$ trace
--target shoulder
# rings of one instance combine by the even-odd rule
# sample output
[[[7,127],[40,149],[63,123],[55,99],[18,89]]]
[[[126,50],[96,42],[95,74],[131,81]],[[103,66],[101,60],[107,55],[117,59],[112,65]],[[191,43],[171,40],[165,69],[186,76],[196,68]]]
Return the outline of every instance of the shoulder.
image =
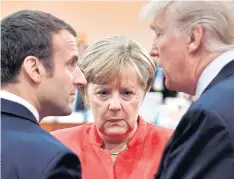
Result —
[[[51,132],[52,135],[56,137],[61,139],[62,138],[70,137],[75,136],[75,138],[78,134],[80,137],[80,135],[85,133],[89,133],[90,130],[93,123],[89,123],[85,124],[82,124],[75,127],[67,128],[56,130]]]
[[[38,170],[41,170],[42,176],[42,178],[58,178],[63,177],[68,179],[73,178],[81,178],[81,172],[80,161],[76,154],[74,153],[58,140],[53,136],[52,137],[51,135],[52,139],[45,142],[44,143],[43,147],[39,146],[37,150],[35,150],[36,155],[38,155],[38,160],[42,162],[36,164],[40,166]],[[32,157],[34,161],[35,161],[35,157]]]
[[[165,127],[156,125],[148,122],[144,120],[140,115],[139,118],[139,126],[141,130],[138,130],[138,132],[143,132],[144,129],[145,131],[144,143],[151,146],[153,150],[154,146],[155,147],[159,149],[160,148],[164,148],[164,147],[167,143],[170,137],[171,137],[174,130],[175,129],[170,129]]]
[[[33,174],[37,176],[45,175],[53,173],[59,166],[63,167],[68,166],[74,167],[79,166],[79,159],[64,145],[54,137],[42,129],[38,126],[32,130],[26,129],[23,131],[5,132],[4,136],[5,135],[9,137],[8,140],[7,145],[4,145],[2,152],[4,155],[3,161],[7,161],[4,170],[8,167],[12,167],[14,165],[19,173],[19,176],[24,176],[25,174],[29,175]],[[22,166],[22,160],[25,163]],[[11,161],[8,160],[11,158]],[[30,168],[30,171],[27,170]],[[71,165],[69,164],[71,161]]]
[[[147,122],[147,129],[148,133],[147,131],[148,136],[160,138],[162,140],[166,140],[166,141],[170,138],[174,131],[174,129],[165,127],[150,123]]]
[[[190,123],[206,123],[210,126],[217,123],[221,125],[226,126],[226,128],[230,128],[230,131],[234,131],[234,121],[232,120],[234,115],[234,109],[233,111],[234,101],[234,74],[223,81],[218,83],[218,84],[204,92],[200,98],[192,105],[182,119]]]
[[[185,138],[193,136],[195,138],[200,137],[200,139],[203,138],[208,138],[207,140],[211,139],[212,137],[212,141],[216,141],[218,145],[221,136],[224,140],[225,141],[230,142],[234,146],[233,140],[232,140],[234,136],[234,121],[232,120],[234,115],[233,108],[232,111],[226,113],[218,110],[215,109],[217,108],[209,108],[205,107],[203,108],[199,107],[201,108],[193,108],[188,111],[183,117],[178,125],[174,136],[177,138]],[[220,108],[224,107],[221,104]]]
[[[58,140],[53,136],[43,129],[37,124],[30,122],[26,125],[24,120],[23,119],[21,123],[18,124],[22,125],[19,128],[19,125],[16,127],[13,126],[13,124],[6,126],[6,124],[4,130],[3,128],[3,133],[2,133],[4,137],[3,141],[7,142],[8,144],[7,146],[13,145],[17,146],[17,149],[14,148],[16,147],[11,148],[16,150],[17,151],[20,150],[25,151],[29,149],[33,149],[32,151],[44,152],[49,154],[51,150],[51,153],[59,150],[66,150],[66,147]],[[47,150],[45,150],[45,145],[47,148]],[[15,130],[10,129],[14,127],[14,129]],[[24,128],[22,127],[25,126]]]
[[[68,145],[69,141],[79,141],[83,139],[84,137],[84,135],[88,135],[92,125],[94,124],[92,123],[86,123],[88,124],[84,124],[74,127],[62,129],[51,132],[52,135],[54,136],[66,145],[67,143]]]
[[[35,152],[40,153],[46,156],[53,156],[59,153],[61,153],[60,154],[64,152],[64,153],[71,152],[68,148],[57,139],[46,131],[45,132],[42,128],[39,133],[38,131],[36,132],[30,133],[30,134],[26,132],[24,134],[22,131],[20,135],[19,135],[21,139],[20,140],[21,146],[26,146],[30,149]],[[46,145],[46,150],[45,148]]]
[[[187,112],[183,117],[181,121],[189,123],[209,123],[209,126],[219,123],[221,125],[225,125],[226,122],[226,128],[230,128],[231,131],[234,131],[234,121],[232,120],[234,115],[234,109],[233,111],[234,101],[234,75],[231,75],[215,85],[205,91],[195,103],[191,105]]]
[[[145,147],[148,153],[150,153],[153,155],[150,157],[161,155],[163,151],[163,150],[171,137],[174,131],[174,129],[172,129],[146,122],[144,122],[146,127],[147,128],[140,130],[142,131],[138,130],[137,131],[143,135],[143,130],[145,130],[145,134],[143,142],[143,144]]]
[[[53,156],[52,160],[49,161],[45,167],[46,168],[42,168],[42,178],[64,178],[68,179],[81,178],[81,167],[79,158],[73,153],[72,153],[69,151],[61,151]]]
[[[140,116],[139,117],[139,123],[140,131],[138,132],[143,132],[141,131],[146,130],[145,137],[146,135],[146,140],[154,140],[163,142],[163,143],[168,141],[168,140],[172,135],[174,131],[174,129],[161,126],[151,123],[150,123],[145,120]]]
[[[72,167],[80,164],[79,160],[76,155],[61,142],[56,138],[50,134],[45,131],[46,132],[42,135],[35,138],[36,141],[32,143],[29,149],[34,152],[32,157],[33,161],[37,161],[34,159],[36,159],[41,162],[41,166],[42,170],[45,174],[54,171],[58,167],[66,167],[70,166]],[[38,155],[38,157],[35,157],[34,154]]]
[[[229,77],[210,88],[205,91],[201,96],[191,107],[191,109],[201,108],[204,109],[208,110],[209,109],[213,109],[220,112],[225,109],[229,109],[233,108],[229,105],[234,105],[234,100],[230,100],[230,99],[234,99],[234,75],[233,75]],[[222,107],[224,104],[225,108]]]

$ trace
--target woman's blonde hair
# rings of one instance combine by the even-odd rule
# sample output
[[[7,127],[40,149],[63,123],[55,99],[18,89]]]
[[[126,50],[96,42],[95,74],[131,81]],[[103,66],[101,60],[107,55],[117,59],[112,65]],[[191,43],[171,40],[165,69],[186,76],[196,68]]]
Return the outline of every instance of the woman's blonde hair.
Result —
[[[90,46],[86,50],[83,56],[79,61],[79,65],[82,70],[87,81],[87,83],[102,84],[108,84],[111,80],[120,75],[123,70],[129,70],[129,68],[133,70],[137,73],[142,85],[142,87],[145,93],[149,90],[153,80],[155,71],[155,65],[148,52],[136,42],[124,36],[109,36],[95,42]],[[80,90],[82,96],[85,101],[85,95],[86,87],[81,87]]]
[[[233,14],[234,6],[234,2],[232,1],[196,1],[173,1],[169,0],[167,1],[157,0],[153,0],[145,6],[143,10],[141,15],[145,17],[153,18],[158,15],[156,14],[162,11],[166,13],[165,20],[173,24],[177,30],[177,35],[185,35],[190,33],[196,25],[201,25],[205,31],[204,45],[206,50],[212,52],[217,52],[229,50],[234,48],[234,18]]]

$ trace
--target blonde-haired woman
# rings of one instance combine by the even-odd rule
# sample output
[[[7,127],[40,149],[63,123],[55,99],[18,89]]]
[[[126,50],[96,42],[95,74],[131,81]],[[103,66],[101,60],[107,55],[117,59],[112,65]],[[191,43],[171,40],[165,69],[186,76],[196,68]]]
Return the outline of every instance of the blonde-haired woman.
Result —
[[[88,85],[81,89],[81,93],[87,106],[92,110],[95,122],[90,124],[86,124],[72,128],[55,131],[53,134],[79,156],[81,161],[83,179],[148,179],[153,177],[157,170],[158,166],[164,147],[168,140],[172,132],[171,130],[148,123],[138,115],[140,107],[146,94],[150,88],[154,76],[155,68],[155,64],[144,49],[137,43],[123,36],[111,36],[100,40],[91,45],[86,51],[84,55],[79,62],[87,81]]]

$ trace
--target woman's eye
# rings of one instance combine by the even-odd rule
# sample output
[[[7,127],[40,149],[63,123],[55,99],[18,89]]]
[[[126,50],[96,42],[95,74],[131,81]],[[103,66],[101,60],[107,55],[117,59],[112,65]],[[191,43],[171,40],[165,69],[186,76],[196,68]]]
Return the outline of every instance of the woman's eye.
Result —
[[[125,96],[131,96],[133,93],[130,91],[124,91],[121,93]]]
[[[106,91],[102,90],[104,91],[100,91],[97,93],[101,96],[107,96],[109,94],[108,91]]]

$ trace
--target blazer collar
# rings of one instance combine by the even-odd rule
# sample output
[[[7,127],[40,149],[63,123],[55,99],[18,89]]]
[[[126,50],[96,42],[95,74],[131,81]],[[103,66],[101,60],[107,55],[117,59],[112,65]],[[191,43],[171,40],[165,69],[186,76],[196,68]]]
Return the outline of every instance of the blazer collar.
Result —
[[[18,103],[8,100],[1,98],[1,113],[5,113],[11,115],[13,115],[19,117],[23,119],[26,119],[31,121],[37,124],[38,124],[38,122],[33,114],[24,106]]]
[[[207,90],[211,88],[217,84],[222,81],[226,78],[234,74],[234,59],[226,65],[222,69],[218,74],[211,82],[208,86],[204,91],[203,93]]]

